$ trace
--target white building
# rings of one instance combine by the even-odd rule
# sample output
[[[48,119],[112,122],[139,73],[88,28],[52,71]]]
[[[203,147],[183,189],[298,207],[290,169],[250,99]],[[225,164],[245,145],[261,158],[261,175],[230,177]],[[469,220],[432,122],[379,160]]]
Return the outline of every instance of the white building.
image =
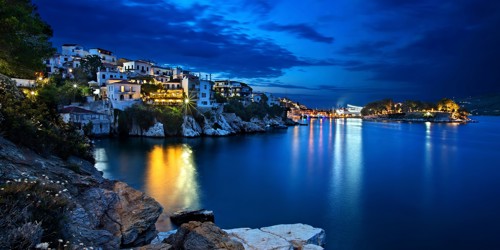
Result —
[[[355,116],[359,116],[361,115],[361,111],[363,108],[363,107],[347,104],[347,107],[345,108],[336,109],[335,111],[338,115]]]
[[[106,87],[106,94],[108,99],[111,103],[114,109],[118,109],[123,110],[128,107],[129,107],[138,102],[141,101],[141,85],[124,80],[119,81],[113,80],[109,80]]]
[[[92,55],[96,55],[100,57],[102,62],[103,63],[107,63],[111,64],[116,65],[116,57],[111,51],[99,48],[92,48],[94,49],[89,49],[89,54]]]
[[[139,60],[135,60],[133,61],[124,62],[122,70],[125,72],[129,72],[134,73],[137,75],[154,75],[150,73],[153,66],[150,62]]]
[[[173,70],[171,68],[163,67],[156,65],[152,65],[150,74],[152,75],[159,76],[172,76],[173,74]]]
[[[99,86],[103,86],[107,84],[109,80],[126,80],[129,78],[128,77],[126,73],[109,71],[100,71],[98,72],[97,73],[97,81],[99,85]]]
[[[35,80],[27,79],[12,78],[10,78],[16,82],[16,86],[18,87],[29,88],[35,88],[37,85]]]
[[[64,44],[62,45],[61,54],[65,56],[76,57],[80,57],[82,58],[90,54],[89,53],[89,52],[84,50],[83,46],[76,44]]]
[[[199,83],[199,89],[197,102],[197,106],[200,107],[211,107],[215,104],[214,93],[212,89],[213,87],[213,83],[212,81],[204,80],[200,80]]]
[[[213,82],[208,80],[200,80],[197,76],[191,75],[184,75],[182,82],[182,87],[186,96],[199,107],[212,107],[215,102],[214,97],[214,93],[212,89],[213,87]]]
[[[111,117],[108,115],[77,107],[69,106],[71,107],[66,107],[61,111],[61,115],[63,119],[66,123],[71,123],[75,125],[78,129],[83,130],[88,124],[92,125],[90,133],[93,135],[109,135],[111,130]]]

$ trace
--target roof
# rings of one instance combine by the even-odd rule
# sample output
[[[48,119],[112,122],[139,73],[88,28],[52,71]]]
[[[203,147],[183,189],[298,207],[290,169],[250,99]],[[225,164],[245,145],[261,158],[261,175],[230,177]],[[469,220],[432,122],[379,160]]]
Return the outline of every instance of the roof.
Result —
[[[70,107],[66,107],[61,110],[60,113],[69,113],[86,114],[101,114],[90,110],[89,110],[78,107],[72,106],[68,106]]]

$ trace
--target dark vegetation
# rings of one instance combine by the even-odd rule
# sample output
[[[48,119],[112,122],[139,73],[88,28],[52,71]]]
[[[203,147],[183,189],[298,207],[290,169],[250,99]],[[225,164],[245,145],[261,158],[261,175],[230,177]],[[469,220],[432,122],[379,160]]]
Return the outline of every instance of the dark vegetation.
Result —
[[[58,240],[63,238],[63,229],[60,222],[64,220],[63,215],[64,211],[71,208],[68,201],[64,196],[61,186],[47,182],[42,184],[40,181],[19,180],[14,181],[0,186],[0,226],[3,230],[0,234],[0,249],[33,249],[38,242],[47,242],[54,246],[61,245]]]
[[[43,69],[43,59],[49,57],[55,52],[49,41],[52,31],[49,25],[43,22],[29,0],[0,0],[0,115],[0,135],[19,145],[23,145],[43,155],[55,155],[66,158],[72,155],[82,157],[89,160],[93,160],[90,146],[82,136],[78,134],[72,126],[63,122],[57,112],[58,105],[82,98],[81,91],[88,91],[79,84],[71,82],[65,82],[57,75],[38,89],[21,92],[10,78],[4,75],[19,77],[34,78],[36,72]]]
[[[382,115],[392,119],[410,119],[433,118],[438,113],[450,113],[452,118],[457,118],[462,119],[467,118],[468,112],[452,100],[447,98],[444,98],[435,103],[407,100],[401,103],[396,103],[391,99],[385,99],[369,103],[362,109],[361,113],[363,116],[378,115]]]
[[[228,102],[224,107],[224,112],[229,113],[234,113],[238,116],[245,121],[250,121],[254,117],[261,119],[268,115],[271,117],[284,117],[286,114],[285,109],[279,106],[274,105],[270,107],[267,103],[267,99],[264,95],[260,103],[256,103],[258,102],[253,102],[246,106],[236,98],[230,98]]]
[[[139,127],[141,131],[149,129],[157,121],[164,125],[165,136],[172,136],[179,135],[181,131],[181,127],[183,120],[183,110],[179,107],[157,106],[153,106],[136,104],[128,108],[123,111],[115,110],[115,115],[118,120],[118,131],[121,136],[126,136],[132,128],[134,124]]]
[[[11,77],[32,78],[35,76],[35,72],[43,71],[44,67],[42,59],[51,56],[55,51],[48,39],[52,36],[52,30],[50,26],[44,22],[36,11],[36,7],[32,4],[30,0],[0,0],[0,73]]]

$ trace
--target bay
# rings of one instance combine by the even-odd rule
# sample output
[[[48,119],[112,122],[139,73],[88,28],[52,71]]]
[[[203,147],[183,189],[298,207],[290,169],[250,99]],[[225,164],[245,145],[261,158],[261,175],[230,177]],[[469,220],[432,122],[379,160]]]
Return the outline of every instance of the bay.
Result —
[[[168,219],[168,215],[178,210],[204,208],[215,211],[216,222],[221,228],[258,227],[289,223],[304,223],[325,229],[327,236],[327,249],[500,249],[500,121],[500,117],[476,117],[478,123],[462,124],[400,123],[368,122],[357,119],[312,119],[309,126],[298,126],[263,134],[243,135],[218,138],[186,138],[164,139],[138,138],[97,140],[95,150],[96,166],[107,178],[119,180],[147,193],[161,203],[165,211],[157,224],[158,230],[165,231],[173,228]]]

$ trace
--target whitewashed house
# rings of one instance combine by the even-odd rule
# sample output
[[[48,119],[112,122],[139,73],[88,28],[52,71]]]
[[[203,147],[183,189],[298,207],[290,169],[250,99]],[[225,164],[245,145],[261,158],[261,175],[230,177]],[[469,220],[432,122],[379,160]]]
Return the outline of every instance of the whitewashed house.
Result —
[[[214,106],[215,102],[214,95],[214,93],[212,89],[214,84],[212,81],[206,80],[200,80],[199,83],[198,98],[196,102],[197,106],[200,107],[210,108]]]
[[[90,54],[89,53],[89,52],[85,50],[84,50],[83,46],[82,46],[78,44],[63,44],[61,50],[61,54],[65,56],[76,57],[80,57],[82,58]]]
[[[214,93],[212,89],[213,87],[213,82],[208,80],[200,80],[199,77],[192,75],[184,75],[182,82],[182,87],[186,96],[190,99],[191,102],[196,103],[197,107],[204,107],[208,108],[213,106],[215,102],[214,97]]]
[[[141,84],[134,83],[124,80],[118,81],[120,80],[109,80],[106,87],[106,94],[108,99],[111,103],[114,109],[118,109],[123,110],[126,108],[131,106],[136,103],[141,101]]]
[[[154,75],[150,73],[153,66],[150,62],[145,61],[141,60],[134,60],[132,61],[125,62],[124,61],[122,71],[127,72],[133,73],[137,75]]]
[[[102,62],[111,64],[116,65],[116,57],[111,51],[99,48],[92,48],[94,49],[89,49],[89,54],[92,55],[96,55],[100,57]]]
[[[95,112],[90,110],[85,109],[78,107],[71,106],[63,108],[60,112],[61,116],[66,123],[71,123],[79,129],[83,131],[86,126],[90,126],[87,124],[91,124],[91,135],[109,135],[111,131],[111,118],[109,115]]]

